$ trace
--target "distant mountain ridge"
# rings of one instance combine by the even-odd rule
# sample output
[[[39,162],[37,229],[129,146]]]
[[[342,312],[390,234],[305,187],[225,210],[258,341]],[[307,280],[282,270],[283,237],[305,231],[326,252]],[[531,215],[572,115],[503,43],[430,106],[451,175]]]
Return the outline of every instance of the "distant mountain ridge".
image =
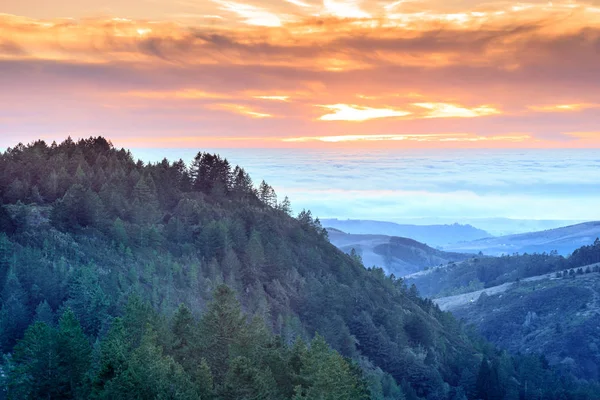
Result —
[[[427,267],[431,267],[450,262],[462,261],[472,256],[467,254],[447,252],[436,249],[410,238],[383,235],[349,234],[334,228],[327,228],[331,243],[348,254],[354,249],[361,257],[365,266],[374,266],[382,268],[389,274],[393,274],[398,277],[420,271]]]
[[[322,219],[321,222],[323,226],[337,229],[350,234],[371,234],[403,237],[413,239],[419,242],[432,246],[443,246],[448,244],[474,240],[493,236],[485,231],[469,225],[464,225],[456,223],[447,225],[426,225],[400,224],[392,222],[367,220],[356,220]]]
[[[480,251],[489,255],[496,255],[517,253],[550,252],[555,250],[562,255],[568,255],[579,247],[593,243],[596,238],[600,237],[600,221],[591,221],[558,228],[541,231],[495,237],[485,238],[462,243],[456,243],[444,246],[444,250],[471,253],[477,253]]]

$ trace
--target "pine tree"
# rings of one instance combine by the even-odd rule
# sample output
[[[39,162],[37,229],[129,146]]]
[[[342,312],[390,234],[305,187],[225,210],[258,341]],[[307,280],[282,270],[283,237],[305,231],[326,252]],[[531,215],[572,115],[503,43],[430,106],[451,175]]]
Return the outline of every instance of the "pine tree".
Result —
[[[269,185],[263,180],[260,185],[258,189],[258,194],[259,198],[263,204],[276,208],[277,206],[277,196],[273,188]]]
[[[11,349],[17,339],[21,337],[26,328],[29,321],[29,312],[27,308],[28,300],[27,292],[22,287],[19,279],[12,268],[8,273],[2,294],[3,303],[0,312],[0,345],[5,352]]]
[[[254,194],[253,183],[250,177],[243,168],[236,166],[233,171],[232,176],[233,186],[232,191],[238,196],[243,199],[247,199]]]
[[[97,334],[108,319],[108,311],[110,304],[110,300],[100,285],[97,268],[92,264],[81,268],[76,272],[69,289],[69,298],[66,303],[78,317],[86,333],[93,335]]]
[[[214,384],[213,376],[210,367],[207,362],[203,357],[196,371],[195,378],[195,384],[201,400],[210,400],[215,397]]]
[[[302,354],[301,359],[301,377],[300,382],[304,382],[305,387],[296,390],[296,398],[307,399],[340,400],[351,399],[366,399],[367,395],[360,379],[355,373],[346,360],[338,353],[329,348],[323,337],[316,335],[307,351]]]
[[[53,311],[46,300],[42,300],[36,308],[36,310],[34,318],[34,322],[41,322],[46,324],[50,326],[53,326],[55,322],[55,316]]]
[[[180,304],[173,318],[172,329],[173,341],[171,345],[174,359],[183,366],[186,371],[192,371],[198,362],[195,356],[198,352],[197,333],[197,325],[189,308],[183,304]]]
[[[88,373],[91,363],[91,357],[92,349],[90,344],[82,329],[80,324],[72,310],[67,309],[60,318],[57,339],[58,370],[59,380],[62,384],[63,398],[86,399],[89,391]]]
[[[145,330],[138,347],[133,350],[126,359],[125,369],[118,371],[111,380],[105,383],[101,389],[97,389],[97,397],[104,399],[162,399],[185,400],[197,400],[199,396],[194,384],[181,366],[170,357],[163,354],[162,346],[158,345],[157,334],[150,325],[146,325]]]
[[[252,399],[271,400],[280,399],[276,389],[277,386],[272,374],[271,370],[267,367],[258,368],[252,361],[244,357],[236,357],[231,360],[225,380],[222,397],[229,399]]]
[[[476,383],[476,388],[477,398],[484,400],[501,400],[503,396],[502,389],[498,377],[498,371],[496,366],[492,365],[488,359],[484,358],[481,363]]]
[[[62,398],[62,383],[59,370],[59,357],[56,344],[57,331],[45,323],[37,322],[28,327],[22,339],[14,348],[12,360],[15,365],[8,378],[8,399],[27,399]]]
[[[280,203],[278,208],[285,213],[290,216],[292,216],[293,211],[292,213],[291,203],[288,197],[289,196],[285,196],[283,201]]]
[[[216,384],[223,384],[228,368],[228,364],[232,348],[236,343],[240,341],[246,330],[246,317],[242,314],[240,304],[236,298],[234,293],[230,288],[225,285],[219,285],[213,293],[214,298],[203,315],[200,322],[201,353],[205,358],[213,374]]]
[[[13,251],[13,246],[6,233],[0,231],[0,287],[3,287],[10,268]],[[0,206],[0,212],[5,209]]]
[[[129,245],[129,239],[123,221],[118,217],[113,224],[113,236],[116,243],[124,248]]]
[[[265,254],[260,235],[258,231],[254,230],[251,233],[245,249],[246,257],[246,267],[243,271],[243,278],[245,285],[250,285],[256,280],[262,278],[264,273],[263,271],[265,262]]]
[[[105,395],[113,392],[114,379],[121,376],[128,368],[129,355],[131,350],[128,342],[124,324],[122,318],[115,318],[112,322],[111,327],[107,334],[102,341],[100,347],[100,355],[98,371],[93,382],[93,394],[95,398],[106,398]]]

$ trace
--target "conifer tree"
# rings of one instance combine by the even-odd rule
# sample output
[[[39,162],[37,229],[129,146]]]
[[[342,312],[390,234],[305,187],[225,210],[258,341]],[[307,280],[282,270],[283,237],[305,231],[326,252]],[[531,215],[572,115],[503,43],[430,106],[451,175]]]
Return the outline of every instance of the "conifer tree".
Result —
[[[67,309],[60,318],[57,337],[58,375],[63,387],[63,398],[86,399],[89,390],[88,373],[90,366],[92,349],[88,339],[85,335],[80,324],[72,310]]]
[[[56,330],[44,323],[36,322],[28,327],[22,339],[13,349],[12,361],[15,365],[8,378],[8,399],[27,399],[60,398],[63,392],[61,386],[62,381],[58,370],[59,360],[56,345]]]
[[[45,323],[50,326],[53,326],[55,322],[55,316],[53,311],[47,301],[43,299],[42,303],[41,301],[36,308],[34,319],[34,322],[40,322]]]
[[[28,297],[27,293],[23,288],[19,279],[12,268],[8,273],[2,294],[2,305],[0,309],[0,346],[4,351],[8,351],[14,344],[16,339],[21,337],[26,328],[29,321],[29,310],[27,309]]]
[[[173,318],[172,329],[173,341],[171,345],[173,356],[176,361],[183,366],[186,371],[193,371],[199,362],[195,356],[198,353],[197,332],[197,325],[189,308],[181,303]]]
[[[240,305],[233,291],[225,285],[219,285],[213,293],[214,298],[203,315],[200,322],[201,352],[205,358],[213,374],[216,384],[223,384],[228,368],[228,364],[233,346],[240,341],[246,330],[246,317],[242,314]]]

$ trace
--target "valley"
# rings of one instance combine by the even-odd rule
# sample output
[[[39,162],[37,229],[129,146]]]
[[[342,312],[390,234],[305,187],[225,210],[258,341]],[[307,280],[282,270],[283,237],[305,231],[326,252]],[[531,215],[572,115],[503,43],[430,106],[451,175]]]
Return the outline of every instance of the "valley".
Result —
[[[600,377],[598,367],[600,363],[599,339],[600,327],[600,283],[599,264],[583,267],[583,271],[596,271],[592,272],[575,273],[565,278],[550,274],[524,279],[517,283],[508,283],[478,291],[434,300],[442,310],[450,311],[465,322],[473,325],[485,338],[514,353],[535,353],[544,354],[550,364],[582,378],[596,380]]]
[[[443,311],[449,312],[487,339],[514,354],[539,354],[544,356],[548,363],[565,374],[571,374],[583,379],[599,380],[600,354],[598,336],[600,332],[600,242],[594,236],[598,231],[598,223],[592,222],[546,231],[484,239],[472,243],[482,242],[481,247],[473,248],[465,243],[449,246],[454,249],[469,250],[481,249],[490,252],[484,244],[494,243],[497,249],[512,246],[537,246],[541,253],[501,255],[450,253],[434,249],[410,239],[376,235],[346,234],[336,230],[329,230],[332,243],[347,253],[351,251],[361,255],[366,265],[384,266],[384,270],[400,275],[408,286],[414,285],[420,294],[430,298]],[[396,243],[395,259],[385,257],[381,250],[391,248]],[[569,250],[565,257],[553,248],[561,243],[563,251]]]
[[[441,251],[428,246],[415,240],[407,238],[383,235],[355,234],[349,234],[329,227],[328,234],[331,243],[346,253],[350,253],[353,249],[361,258],[365,266],[370,267],[375,266],[383,268],[387,273],[400,277],[420,271],[431,266],[464,260],[473,257],[473,255]]]

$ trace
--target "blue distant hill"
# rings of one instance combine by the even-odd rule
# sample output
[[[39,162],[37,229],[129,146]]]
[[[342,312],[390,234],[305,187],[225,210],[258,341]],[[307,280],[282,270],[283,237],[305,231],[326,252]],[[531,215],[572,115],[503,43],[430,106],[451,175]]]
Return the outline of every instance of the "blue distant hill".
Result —
[[[472,226],[459,224],[429,225],[400,224],[391,222],[367,220],[357,220],[349,219],[345,220],[333,219],[325,219],[321,220],[323,227],[334,228],[352,234],[371,234],[403,237],[413,239],[419,242],[425,243],[431,246],[442,246],[454,243],[474,240],[491,237],[492,235],[485,231]]]
[[[519,253],[536,253],[550,252],[555,250],[562,255],[568,255],[576,249],[582,246],[592,244],[596,238],[600,237],[600,221],[592,221],[588,222],[540,231],[487,238],[461,243],[456,243],[444,246],[444,250],[468,253],[476,253],[481,252],[488,255],[495,255]]]

